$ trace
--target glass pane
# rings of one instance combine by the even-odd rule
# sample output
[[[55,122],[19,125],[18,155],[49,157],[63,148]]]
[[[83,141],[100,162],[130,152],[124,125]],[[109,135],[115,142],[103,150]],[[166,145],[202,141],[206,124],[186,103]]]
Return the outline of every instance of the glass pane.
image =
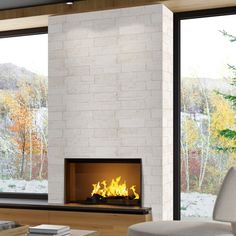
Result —
[[[235,134],[236,100],[234,96],[236,93],[236,15],[213,17],[185,20],[181,20],[181,193],[181,213],[182,219],[200,218],[205,219],[211,219],[214,204],[219,188],[228,169],[236,164],[235,145],[236,136]]]
[[[0,39],[0,129],[0,192],[38,193],[48,193],[47,182],[48,175],[47,166],[47,141],[48,111],[47,93],[48,89],[48,44],[47,33],[41,35],[25,36]]]

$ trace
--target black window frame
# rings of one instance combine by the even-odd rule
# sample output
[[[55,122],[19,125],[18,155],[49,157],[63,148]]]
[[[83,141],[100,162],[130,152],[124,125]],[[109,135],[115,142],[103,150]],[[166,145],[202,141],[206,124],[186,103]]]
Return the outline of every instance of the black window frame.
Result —
[[[192,11],[186,12],[174,13],[174,72],[173,76],[174,96],[174,151],[173,160],[174,170],[173,174],[174,180],[174,208],[173,212],[174,220],[181,220],[181,150],[180,146],[181,130],[181,119],[180,117],[181,105],[181,48],[180,43],[181,45],[181,20],[203,18],[220,16],[231,15],[236,15],[236,7],[227,7],[225,8],[219,8],[213,9]]]
[[[43,34],[48,34],[48,27],[40,27],[36,28],[33,28],[16,30],[4,31],[0,32],[0,38],[7,38],[14,37],[27,36]],[[0,192],[0,200],[1,198],[16,199],[27,199],[48,200],[48,194],[40,193],[28,193],[4,192]]]

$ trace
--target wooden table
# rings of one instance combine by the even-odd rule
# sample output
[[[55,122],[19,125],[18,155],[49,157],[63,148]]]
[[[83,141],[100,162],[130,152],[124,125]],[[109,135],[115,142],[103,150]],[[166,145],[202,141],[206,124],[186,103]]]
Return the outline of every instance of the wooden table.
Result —
[[[99,236],[98,232],[94,231],[80,230],[71,230],[71,236]]]
[[[29,227],[28,225],[18,225],[16,228],[0,231],[0,236],[27,236],[27,234]],[[70,232],[71,233],[70,236],[99,236],[99,233],[95,231],[87,230],[71,229]]]

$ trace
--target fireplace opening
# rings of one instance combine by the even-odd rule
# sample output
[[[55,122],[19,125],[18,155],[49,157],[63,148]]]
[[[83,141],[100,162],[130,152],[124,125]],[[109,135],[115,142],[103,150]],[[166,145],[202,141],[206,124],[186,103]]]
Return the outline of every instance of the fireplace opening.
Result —
[[[142,168],[141,159],[65,159],[65,203],[72,203],[100,205],[100,204],[107,205],[134,206],[141,206],[142,200]]]

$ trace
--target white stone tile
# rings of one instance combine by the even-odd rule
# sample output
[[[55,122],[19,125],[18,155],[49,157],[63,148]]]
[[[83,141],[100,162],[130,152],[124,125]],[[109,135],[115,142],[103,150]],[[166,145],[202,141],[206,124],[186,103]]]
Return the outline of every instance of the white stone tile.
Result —
[[[106,37],[102,38],[94,38],[94,47],[106,47],[107,45],[112,46],[116,46],[118,41],[118,38],[116,37]]]
[[[151,115],[150,117],[150,110],[148,109],[141,109],[139,110],[131,109],[129,110],[120,110],[116,111],[116,118],[119,119],[138,119],[136,118],[141,119],[150,119]]]
[[[62,119],[62,112],[50,112],[49,115],[49,121],[61,121]]]
[[[145,121],[144,119],[138,118],[135,119],[135,118],[131,119],[120,119],[119,122],[119,127],[122,128],[131,128],[135,127],[138,128],[140,127],[144,127]]]
[[[138,101],[134,100],[127,100],[125,101],[121,101],[121,109],[133,110],[134,109],[139,109],[141,110],[146,108],[145,101],[141,100],[136,100]]]
[[[116,147],[96,147],[95,150],[95,156],[98,157],[107,157],[112,158],[110,157],[115,157],[117,156],[117,152],[118,148]]]
[[[146,88],[146,83],[143,81],[121,81],[121,90],[125,91],[140,90],[145,90]],[[145,94],[145,91],[144,92]]]
[[[66,158],[70,158],[77,157],[77,158],[82,157],[94,157],[95,155],[95,147],[89,147],[85,146],[87,147],[74,147],[73,149],[70,147],[65,147],[65,156]]]
[[[120,145],[120,141],[119,138],[112,137],[114,138],[108,137],[103,138],[105,137],[100,137],[98,138],[90,138],[89,140],[89,144],[90,146],[101,147],[118,147]]]
[[[62,32],[62,24],[55,24],[51,25],[51,27],[49,27],[48,31],[49,35]]]
[[[119,153],[117,153],[119,157],[130,157],[128,158],[135,157],[141,157],[138,154],[137,147],[134,146],[130,147],[121,147],[123,146],[119,147],[118,151],[117,152]]]
[[[115,120],[115,113],[116,111],[111,110],[107,111],[103,111],[97,110],[92,112],[93,114],[93,119],[96,120]]]
[[[147,137],[122,137],[121,141],[121,145],[124,146],[131,146],[129,147],[136,146],[145,146],[147,145],[146,138]]]
[[[106,137],[112,138],[117,137],[117,129],[94,129],[94,137],[97,138],[108,138]]]
[[[49,140],[49,145],[50,143],[50,138],[62,138],[63,134],[63,130],[61,129],[50,129]]]

